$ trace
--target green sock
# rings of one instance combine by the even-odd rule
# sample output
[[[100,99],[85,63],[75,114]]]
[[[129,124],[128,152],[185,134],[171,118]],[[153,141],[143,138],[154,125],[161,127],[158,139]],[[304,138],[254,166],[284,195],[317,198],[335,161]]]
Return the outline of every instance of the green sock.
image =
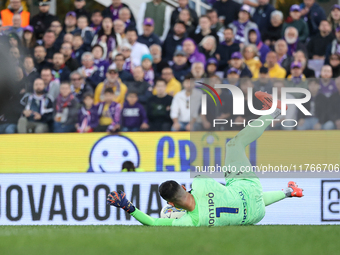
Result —
[[[267,206],[271,204],[279,201],[287,197],[283,191],[271,191],[269,192],[263,192],[263,201],[264,199],[265,206]]]

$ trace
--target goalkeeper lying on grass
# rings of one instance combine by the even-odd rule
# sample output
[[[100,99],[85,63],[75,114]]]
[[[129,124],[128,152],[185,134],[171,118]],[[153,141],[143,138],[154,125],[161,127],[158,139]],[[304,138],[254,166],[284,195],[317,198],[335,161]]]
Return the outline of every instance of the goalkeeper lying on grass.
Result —
[[[265,206],[281,200],[287,197],[302,197],[302,189],[298,188],[295,182],[289,182],[285,191],[281,191],[263,192],[261,184],[258,178],[252,171],[248,172],[239,171],[235,172],[228,172],[225,174],[226,180],[226,186],[222,185],[213,179],[198,177],[194,178],[192,185],[192,189],[189,193],[175,181],[167,181],[161,184],[159,188],[160,195],[171,205],[188,211],[180,219],[158,218],[153,218],[140,211],[126,198],[126,194],[122,191],[112,192],[108,195],[107,202],[109,204],[123,209],[144,225],[157,226],[213,226],[236,225],[246,225],[255,224],[262,220],[265,214]],[[266,124],[261,127],[252,127],[248,126],[239,132],[238,135],[228,142],[226,146],[226,154],[225,165],[235,166],[237,170],[244,166],[250,166],[251,170],[251,165],[245,153],[245,147],[261,136],[264,131],[271,121],[281,114],[281,102],[278,100],[278,108],[270,115],[263,116],[259,118]],[[264,109],[270,109],[272,105],[272,96],[263,92],[256,92],[256,97],[264,103]]]

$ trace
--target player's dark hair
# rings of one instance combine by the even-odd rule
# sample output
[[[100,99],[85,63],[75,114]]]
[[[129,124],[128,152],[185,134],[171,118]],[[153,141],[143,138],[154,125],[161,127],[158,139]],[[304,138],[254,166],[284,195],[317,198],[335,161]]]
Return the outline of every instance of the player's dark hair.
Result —
[[[128,172],[135,172],[135,167],[133,163],[134,162],[128,161],[124,161],[126,162],[123,162],[122,166],[122,170],[125,169],[127,169]]]
[[[109,93],[114,94],[113,89],[109,87],[110,88],[106,88],[104,91],[104,93]]]
[[[160,185],[159,190],[160,196],[164,199],[168,201],[174,201],[178,191],[179,191],[181,187],[176,181],[171,180],[169,181],[164,182]]]

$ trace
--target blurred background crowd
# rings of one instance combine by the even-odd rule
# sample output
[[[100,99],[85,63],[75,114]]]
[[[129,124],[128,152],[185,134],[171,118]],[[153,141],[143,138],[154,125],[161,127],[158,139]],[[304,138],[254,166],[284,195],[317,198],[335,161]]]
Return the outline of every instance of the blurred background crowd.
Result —
[[[160,0],[141,2],[138,13],[133,14],[128,5],[121,0],[113,0],[110,6],[101,10],[88,9],[86,0],[74,0],[74,6],[63,17],[50,14],[50,0],[39,0],[39,14],[31,15],[23,0],[9,0],[7,5],[1,12],[0,48],[8,50],[15,69],[15,81],[10,84],[15,92],[0,111],[0,133],[91,132],[142,131],[169,131],[212,130],[213,118],[232,119],[237,122],[256,118],[247,108],[244,116],[232,115],[232,97],[228,91],[217,90],[223,102],[222,106],[215,107],[213,100],[208,98],[208,115],[200,116],[200,99],[193,103],[193,98],[199,98],[202,92],[192,81],[203,81],[211,85],[224,83],[237,86],[245,93],[245,105],[249,86],[254,91],[266,91],[271,94],[273,88],[277,88],[279,93],[282,87],[302,87],[310,90],[312,98],[305,106],[313,115],[304,117],[296,107],[290,107],[285,119],[295,119],[298,127],[288,128],[277,125],[271,129],[340,129],[340,6],[336,4],[326,11],[314,0],[305,0],[300,4],[292,4],[286,14],[278,10],[267,0],[232,0],[208,1],[209,9],[199,16],[188,0],[178,0],[176,9]],[[217,128],[221,130],[243,128],[238,126]],[[288,98],[298,98],[303,95],[291,93]],[[261,110],[255,99],[254,107]]]

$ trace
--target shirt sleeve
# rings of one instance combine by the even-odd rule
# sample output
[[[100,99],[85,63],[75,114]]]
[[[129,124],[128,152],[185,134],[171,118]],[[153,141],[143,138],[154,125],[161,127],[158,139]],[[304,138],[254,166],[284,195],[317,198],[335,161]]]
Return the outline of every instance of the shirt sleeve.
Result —
[[[174,219],[162,218],[154,218],[142,212],[136,208],[136,210],[132,213],[131,214],[134,218],[144,225],[151,226],[172,226]]]
[[[182,217],[178,219],[174,219],[172,223],[172,226],[196,226],[193,223],[193,222],[190,216],[186,213],[186,214],[182,216]]]

